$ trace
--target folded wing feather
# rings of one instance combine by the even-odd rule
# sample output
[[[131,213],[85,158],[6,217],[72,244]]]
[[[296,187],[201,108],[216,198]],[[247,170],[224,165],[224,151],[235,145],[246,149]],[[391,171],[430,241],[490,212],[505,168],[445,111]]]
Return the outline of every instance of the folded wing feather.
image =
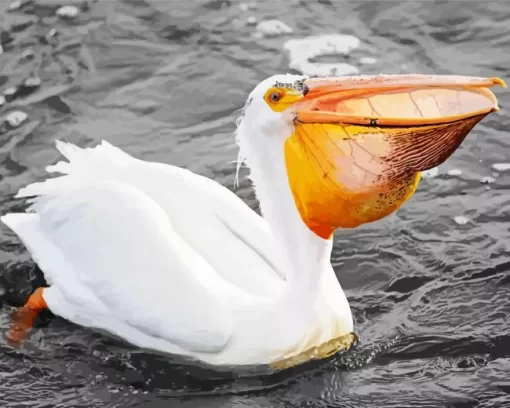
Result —
[[[7,214],[1,219],[18,234],[36,260],[41,260],[41,269],[47,269],[52,286],[62,297],[81,299],[76,313],[83,313],[77,321],[84,322],[88,310],[97,314],[99,320],[89,324],[101,328],[101,314],[105,311],[120,324],[128,325],[141,333],[170,342],[176,346],[194,352],[220,352],[232,337],[233,308],[258,302],[264,297],[274,296],[282,291],[286,275],[273,237],[266,223],[229,190],[209,179],[173,166],[139,160],[105,142],[94,148],[82,149],[71,144],[57,142],[57,148],[68,159],[46,169],[64,175],[29,185],[19,191],[18,197],[30,197],[30,214]],[[72,292],[82,289],[83,296]]]
[[[139,189],[157,202],[167,215],[177,235],[212,265],[219,274],[249,294],[267,297],[277,295],[282,290],[286,274],[273,236],[265,220],[254,212],[238,197],[226,188],[212,180],[175,166],[138,160],[108,143],[104,142],[96,147],[83,149],[69,143],[57,142],[57,148],[70,162],[63,161],[48,167],[48,171],[62,173],[66,175],[29,185],[18,193],[19,197],[38,196],[34,202],[43,202],[45,198],[58,195],[83,183],[105,180],[121,181]]]

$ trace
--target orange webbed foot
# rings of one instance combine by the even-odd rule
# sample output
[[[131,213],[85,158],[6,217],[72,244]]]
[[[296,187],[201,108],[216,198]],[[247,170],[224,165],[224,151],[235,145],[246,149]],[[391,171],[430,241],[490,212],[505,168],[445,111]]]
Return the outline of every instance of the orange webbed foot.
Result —
[[[43,297],[44,288],[38,288],[29,298],[25,305],[18,309],[14,312],[11,325],[7,337],[8,343],[12,346],[17,347],[24,341],[34,322],[38,314],[43,310],[47,309],[47,305]]]

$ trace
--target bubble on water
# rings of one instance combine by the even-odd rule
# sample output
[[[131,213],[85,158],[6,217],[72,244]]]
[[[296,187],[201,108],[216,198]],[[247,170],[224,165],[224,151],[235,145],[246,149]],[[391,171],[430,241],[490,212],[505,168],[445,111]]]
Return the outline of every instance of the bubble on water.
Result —
[[[6,117],[6,121],[11,127],[15,128],[19,126],[24,122],[27,120],[28,116],[27,114],[21,111],[16,111],[9,113]]]
[[[459,225],[464,225],[468,223],[469,221],[469,219],[467,217],[463,216],[456,216],[455,218],[454,216],[454,221]]]
[[[75,6],[64,6],[60,8],[56,12],[59,17],[66,18],[75,18],[79,13],[79,9]]]
[[[15,86],[7,88],[3,93],[3,97],[4,96],[6,101],[9,102],[10,102],[15,98],[18,91],[18,87]]]
[[[283,22],[279,20],[274,19],[272,20],[267,20],[259,22],[256,27],[257,33],[253,34],[257,37],[272,37],[284,34],[289,34],[293,32],[292,28]]]
[[[23,86],[29,87],[33,88],[38,87],[41,85],[41,79],[38,77],[29,77],[31,78],[26,78],[23,82]]]
[[[257,20],[256,17],[252,16],[250,17],[248,17],[246,21],[246,25],[251,26],[253,26],[257,24]]]
[[[448,177],[449,176],[453,176],[454,177],[462,175],[462,171],[459,169],[452,169],[447,172]]]
[[[434,167],[434,168],[427,170],[423,171],[421,174],[423,179],[430,179],[436,177],[439,173],[439,167]]]
[[[336,63],[313,63],[309,60],[322,56],[331,55],[346,56],[356,49],[360,47],[361,43],[360,39],[351,35],[333,34],[306,37],[301,39],[294,39],[286,41],[283,47],[289,53],[290,67],[307,75],[313,75],[324,76],[333,75],[337,76],[346,75],[356,75],[360,73],[359,69],[351,64],[342,62]]]
[[[510,163],[494,163],[492,166],[493,169],[497,171],[502,172],[510,170]]]
[[[491,184],[495,182],[496,181],[495,178],[488,176],[484,177],[479,181],[483,184]]]

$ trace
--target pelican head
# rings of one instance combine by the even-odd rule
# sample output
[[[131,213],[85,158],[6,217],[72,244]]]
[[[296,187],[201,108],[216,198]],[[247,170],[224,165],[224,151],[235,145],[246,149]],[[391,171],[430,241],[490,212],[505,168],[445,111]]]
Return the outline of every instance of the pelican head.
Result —
[[[283,165],[294,202],[304,223],[321,238],[328,239],[336,228],[351,228],[381,219],[398,209],[416,190],[421,172],[440,165],[457,149],[474,126],[487,115],[498,110],[496,97],[488,88],[497,85],[506,86],[499,78],[482,78],[458,76],[424,75],[380,75],[375,76],[312,78],[296,75],[275,75],[261,82],[250,94],[244,108],[237,135],[241,154],[255,173],[269,180],[278,170],[278,163]]]

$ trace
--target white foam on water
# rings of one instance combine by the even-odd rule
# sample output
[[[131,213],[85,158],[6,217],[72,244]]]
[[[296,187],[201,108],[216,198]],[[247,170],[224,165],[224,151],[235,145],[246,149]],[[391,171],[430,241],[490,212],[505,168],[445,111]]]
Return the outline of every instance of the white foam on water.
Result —
[[[6,97],[10,97],[16,94],[18,88],[13,86],[13,87],[8,88],[4,91],[3,95]]]
[[[15,111],[10,113],[6,116],[6,120],[8,124],[12,127],[17,127],[21,125],[28,117],[29,116],[25,113],[20,111]]]
[[[452,169],[447,172],[448,177],[449,176],[453,176],[454,177],[462,175],[462,171],[459,169]]]
[[[433,178],[436,177],[439,173],[439,167],[434,167],[434,168],[424,171],[420,174],[422,174],[422,178],[427,179]]]
[[[294,69],[306,75],[316,75],[320,76],[337,75],[356,75],[360,73],[359,69],[353,65],[344,62],[336,63],[314,63],[310,62],[311,59],[327,55],[333,55],[346,56],[356,49],[360,47],[361,43],[360,39],[352,35],[334,34],[311,36],[300,39],[293,39],[285,42],[283,48],[288,52],[290,61],[289,66]]]
[[[364,65],[372,65],[376,63],[377,61],[377,59],[372,57],[363,57],[360,59],[360,63]]]
[[[278,36],[284,34],[289,34],[293,33],[293,29],[289,26],[283,22],[279,20],[274,19],[272,20],[265,20],[258,23],[256,27],[256,31],[253,35],[258,38],[265,37],[273,37]]]
[[[251,26],[255,26],[257,24],[257,20],[256,17],[252,16],[251,16],[246,19],[246,25]]]
[[[467,217],[463,216],[456,216],[455,218],[454,216],[454,221],[459,225],[463,225],[467,224],[470,220]]]
[[[61,17],[66,18],[72,18],[76,17],[79,13],[79,9],[75,6],[63,6],[57,10],[56,14]]]
[[[8,11],[13,12],[11,11],[15,11],[22,7],[23,3],[20,1],[15,1],[11,3],[10,4],[8,7]]]
[[[496,163],[492,165],[492,167],[493,169],[500,172],[509,171],[510,169],[510,163]]]
[[[484,177],[479,181],[483,184],[491,184],[495,182],[496,181],[494,177],[493,177],[488,176]]]

